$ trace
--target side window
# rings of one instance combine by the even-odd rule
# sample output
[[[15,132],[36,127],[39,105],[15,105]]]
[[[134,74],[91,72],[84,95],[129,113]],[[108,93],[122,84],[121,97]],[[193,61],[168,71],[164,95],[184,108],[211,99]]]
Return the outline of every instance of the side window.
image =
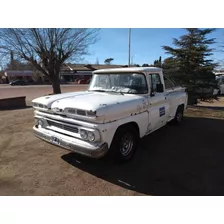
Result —
[[[157,88],[156,89],[157,84],[161,84],[161,82],[159,74],[151,74],[151,90],[152,92],[156,92]]]
[[[174,83],[170,80],[166,78],[168,77],[164,76],[165,87],[168,88],[166,89],[173,88],[174,87]]]

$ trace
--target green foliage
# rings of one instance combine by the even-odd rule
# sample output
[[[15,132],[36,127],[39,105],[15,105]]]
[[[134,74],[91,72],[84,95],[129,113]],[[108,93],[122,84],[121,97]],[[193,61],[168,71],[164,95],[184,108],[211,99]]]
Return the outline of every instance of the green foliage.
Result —
[[[105,59],[104,63],[108,65],[112,64],[111,63],[111,61],[115,60],[112,58],[108,58],[106,59]]]
[[[161,69],[162,65],[162,60],[161,55],[158,60],[155,60],[153,66],[156,67],[160,67]]]
[[[216,42],[214,38],[207,38],[207,35],[212,33],[215,29],[208,29],[186,28],[187,34],[183,35],[179,39],[173,38],[173,45],[176,47],[162,46],[166,53],[172,56],[164,60],[163,67],[165,72],[175,80],[188,87],[189,95],[191,97],[195,99],[193,100],[200,98],[211,98],[213,95],[213,90],[216,86],[215,76],[212,72],[216,66],[216,64],[209,57],[213,55],[213,49],[209,47]]]

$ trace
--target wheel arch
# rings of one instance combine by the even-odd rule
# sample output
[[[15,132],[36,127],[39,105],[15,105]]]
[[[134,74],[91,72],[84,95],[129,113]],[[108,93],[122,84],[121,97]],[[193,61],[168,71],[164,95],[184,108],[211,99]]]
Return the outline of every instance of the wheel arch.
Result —
[[[114,135],[115,135],[120,128],[124,128],[125,126],[129,126],[130,125],[134,127],[138,135],[139,138],[140,136],[140,131],[139,126],[135,121],[132,121],[125,123],[117,127],[117,128]]]
[[[107,142],[107,143],[110,148],[110,145],[115,135],[120,128],[125,126],[128,125],[132,125],[135,129],[136,130],[139,137],[141,138],[146,135],[145,134],[147,131],[148,126],[149,116],[147,112],[143,113],[132,116],[127,117],[123,119],[108,123],[104,124],[103,125],[100,129],[101,131],[103,141]]]

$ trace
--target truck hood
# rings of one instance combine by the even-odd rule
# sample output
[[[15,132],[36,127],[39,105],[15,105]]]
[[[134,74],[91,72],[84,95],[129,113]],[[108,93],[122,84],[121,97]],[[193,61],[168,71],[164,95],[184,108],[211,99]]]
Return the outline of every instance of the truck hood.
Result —
[[[117,93],[108,93],[90,92],[86,91],[84,92],[80,92],[68,93],[43,97],[38,98],[32,101],[33,103],[37,103],[45,105],[53,110],[57,109],[57,111],[61,111],[66,113],[70,109],[80,110],[84,111],[91,112],[95,115],[94,119],[99,120],[110,121],[125,117],[129,114],[139,113],[145,110],[148,104],[148,102],[145,97],[137,95],[131,94],[124,94],[124,95]],[[84,121],[89,118],[83,116]]]
[[[82,94],[83,93],[85,94],[85,92],[69,92],[69,93],[58,94],[45,96],[37,98],[33,100],[32,99],[32,103],[35,103],[42,104],[48,107],[49,108],[51,108],[52,103],[58,100],[68,98],[73,96]]]

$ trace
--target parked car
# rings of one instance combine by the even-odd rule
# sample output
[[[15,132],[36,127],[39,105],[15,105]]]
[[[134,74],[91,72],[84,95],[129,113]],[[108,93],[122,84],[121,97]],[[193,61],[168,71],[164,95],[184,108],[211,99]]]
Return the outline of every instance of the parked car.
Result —
[[[23,80],[16,80],[14,81],[13,81],[9,83],[11,86],[18,85],[25,85],[28,83]]]
[[[90,83],[90,79],[86,80],[88,79],[82,79],[78,81],[78,84],[89,84]]]
[[[40,138],[57,146],[65,148],[77,153],[94,158],[98,158],[107,156],[124,161],[130,160],[133,156],[135,151],[138,147],[138,140],[162,127],[171,121],[177,124],[181,123],[187,104],[188,96],[185,87],[168,85],[169,79],[164,80],[163,72],[162,68],[146,67],[105,69],[94,71],[91,83],[87,91],[67,93],[40,97],[32,101],[36,123],[33,128],[35,135]]]

